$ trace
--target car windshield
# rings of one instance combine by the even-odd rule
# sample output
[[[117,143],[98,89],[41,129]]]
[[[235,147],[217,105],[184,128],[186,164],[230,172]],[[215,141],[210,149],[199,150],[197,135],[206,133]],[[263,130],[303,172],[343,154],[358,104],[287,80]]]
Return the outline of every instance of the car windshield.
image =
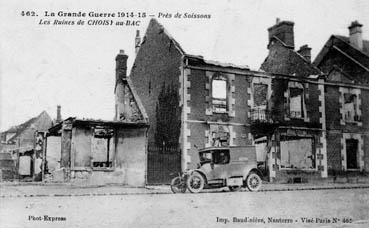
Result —
[[[208,162],[211,162],[212,156],[210,151],[205,151],[207,152],[201,152],[200,155],[200,163],[201,165]]]

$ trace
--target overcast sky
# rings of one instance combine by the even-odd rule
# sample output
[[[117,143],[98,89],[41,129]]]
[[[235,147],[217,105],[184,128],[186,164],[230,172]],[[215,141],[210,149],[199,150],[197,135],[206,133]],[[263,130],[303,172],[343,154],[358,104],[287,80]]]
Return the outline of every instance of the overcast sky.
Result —
[[[369,40],[369,1],[365,0],[317,0],[313,1],[301,0],[257,0],[181,1],[167,0],[145,1],[72,1],[15,0],[11,1],[1,1],[0,14],[1,43],[0,56],[0,130],[5,130],[11,126],[19,124],[37,115],[45,109],[54,119],[56,115],[56,105],[61,104],[63,119],[72,116],[111,120],[114,115],[114,103],[115,57],[121,48],[129,55],[129,66],[131,66],[134,58],[134,38],[136,29],[144,33],[151,17],[142,18],[139,27],[97,26],[42,26],[37,24],[43,17],[44,11],[87,12],[143,12],[156,15],[160,12],[177,13],[192,13],[211,14],[211,19],[171,19],[157,18],[180,44],[187,53],[202,55],[208,59],[249,66],[257,70],[267,55],[267,28],[273,25],[277,17],[295,22],[295,44],[297,48],[305,44],[312,47],[313,59],[331,34],[348,35],[348,26],[352,20],[357,20],[363,24],[363,37]],[[21,17],[21,10],[35,10],[39,17]]]

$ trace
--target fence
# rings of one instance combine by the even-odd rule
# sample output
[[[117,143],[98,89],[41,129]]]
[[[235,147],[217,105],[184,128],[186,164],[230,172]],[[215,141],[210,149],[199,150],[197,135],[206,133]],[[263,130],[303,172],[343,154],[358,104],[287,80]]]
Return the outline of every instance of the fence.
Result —
[[[159,147],[155,145],[148,145],[148,165],[147,180],[148,184],[169,184],[173,177],[172,173],[177,173],[181,171],[181,152],[179,148],[175,147]]]

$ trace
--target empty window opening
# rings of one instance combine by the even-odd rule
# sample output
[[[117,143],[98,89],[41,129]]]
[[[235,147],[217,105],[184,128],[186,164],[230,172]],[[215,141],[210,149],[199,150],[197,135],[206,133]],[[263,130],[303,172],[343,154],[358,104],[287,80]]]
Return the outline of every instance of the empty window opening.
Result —
[[[111,168],[113,164],[113,144],[112,140],[113,132],[112,130],[102,129],[95,129],[92,147],[92,164],[93,168]]]
[[[345,93],[344,96],[344,115],[345,121],[353,122],[354,121],[358,121],[357,108],[357,97],[355,94]]]
[[[263,84],[258,83],[254,84],[254,106],[258,107],[262,107],[266,108],[267,100],[267,93],[268,85],[264,84]]]
[[[267,120],[268,115],[267,114],[267,95],[268,85],[266,84],[256,83],[254,84],[253,85],[253,102],[254,106],[250,113],[251,115],[251,119],[257,121],[263,121]]]
[[[216,112],[221,113],[225,113],[227,110],[227,82],[225,78],[221,77],[215,77],[212,81],[212,97],[213,111]]]
[[[303,89],[297,88],[290,88],[290,102],[289,106],[290,110],[290,117],[293,118],[303,118]]]

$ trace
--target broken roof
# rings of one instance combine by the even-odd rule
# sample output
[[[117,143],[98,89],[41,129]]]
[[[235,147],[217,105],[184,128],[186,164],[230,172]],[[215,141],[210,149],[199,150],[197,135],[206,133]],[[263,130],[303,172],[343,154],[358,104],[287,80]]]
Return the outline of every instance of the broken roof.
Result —
[[[33,126],[31,125],[33,124],[39,119],[43,116],[45,116],[51,119],[47,112],[46,111],[42,111],[38,116],[34,117],[19,125],[11,127],[11,128],[6,131],[2,132],[2,134],[7,133],[14,133],[16,134],[7,141],[12,141],[18,137],[27,129]],[[40,128],[42,129],[36,129],[38,130],[44,131],[48,130],[42,127]]]
[[[335,49],[336,50],[350,59],[356,64],[360,66],[362,68],[369,72],[369,41],[367,40],[363,40],[363,50],[359,50],[352,46],[349,41],[349,37],[342,36],[338,35],[332,35],[319,53],[314,61],[314,65],[318,66],[323,59],[328,53],[331,49]]]
[[[291,76],[299,75],[303,77],[308,77],[311,75],[319,75],[323,74],[320,69],[319,69],[299,53],[295,51],[293,47],[286,44],[276,36],[273,36],[272,39],[274,42],[269,45],[269,48],[272,48],[273,45],[280,45],[278,46],[283,47],[287,54],[288,55],[283,55],[273,56],[269,53],[267,57],[262,64],[260,68],[262,70],[276,74],[293,75]],[[303,66],[304,68],[300,67]]]
[[[245,65],[238,65],[231,63],[227,63],[211,60],[207,60],[202,56],[197,55],[185,54],[184,56],[191,59],[195,59],[197,60],[203,64],[215,66],[227,68],[232,68],[239,69],[248,70],[250,69],[249,66]]]
[[[56,125],[50,128],[49,131],[51,133],[55,133],[61,129],[63,125],[63,123],[68,123],[68,122],[72,124],[72,126],[86,126],[95,127],[99,126],[103,127],[122,128],[124,127],[129,128],[138,128],[149,127],[149,124],[145,122],[130,122],[114,121],[90,119],[79,119],[75,117],[69,117]]]
[[[228,63],[217,61],[205,59],[204,57],[200,55],[196,55],[186,52],[182,47],[176,40],[167,30],[165,27],[154,18],[152,18],[149,23],[149,27],[153,25],[154,23],[160,27],[165,35],[170,39],[178,51],[184,56],[191,58],[195,58],[202,61],[206,64],[215,66],[229,68],[246,69],[250,69],[249,66],[245,65],[237,65],[232,63]],[[144,42],[144,39],[141,41]]]

